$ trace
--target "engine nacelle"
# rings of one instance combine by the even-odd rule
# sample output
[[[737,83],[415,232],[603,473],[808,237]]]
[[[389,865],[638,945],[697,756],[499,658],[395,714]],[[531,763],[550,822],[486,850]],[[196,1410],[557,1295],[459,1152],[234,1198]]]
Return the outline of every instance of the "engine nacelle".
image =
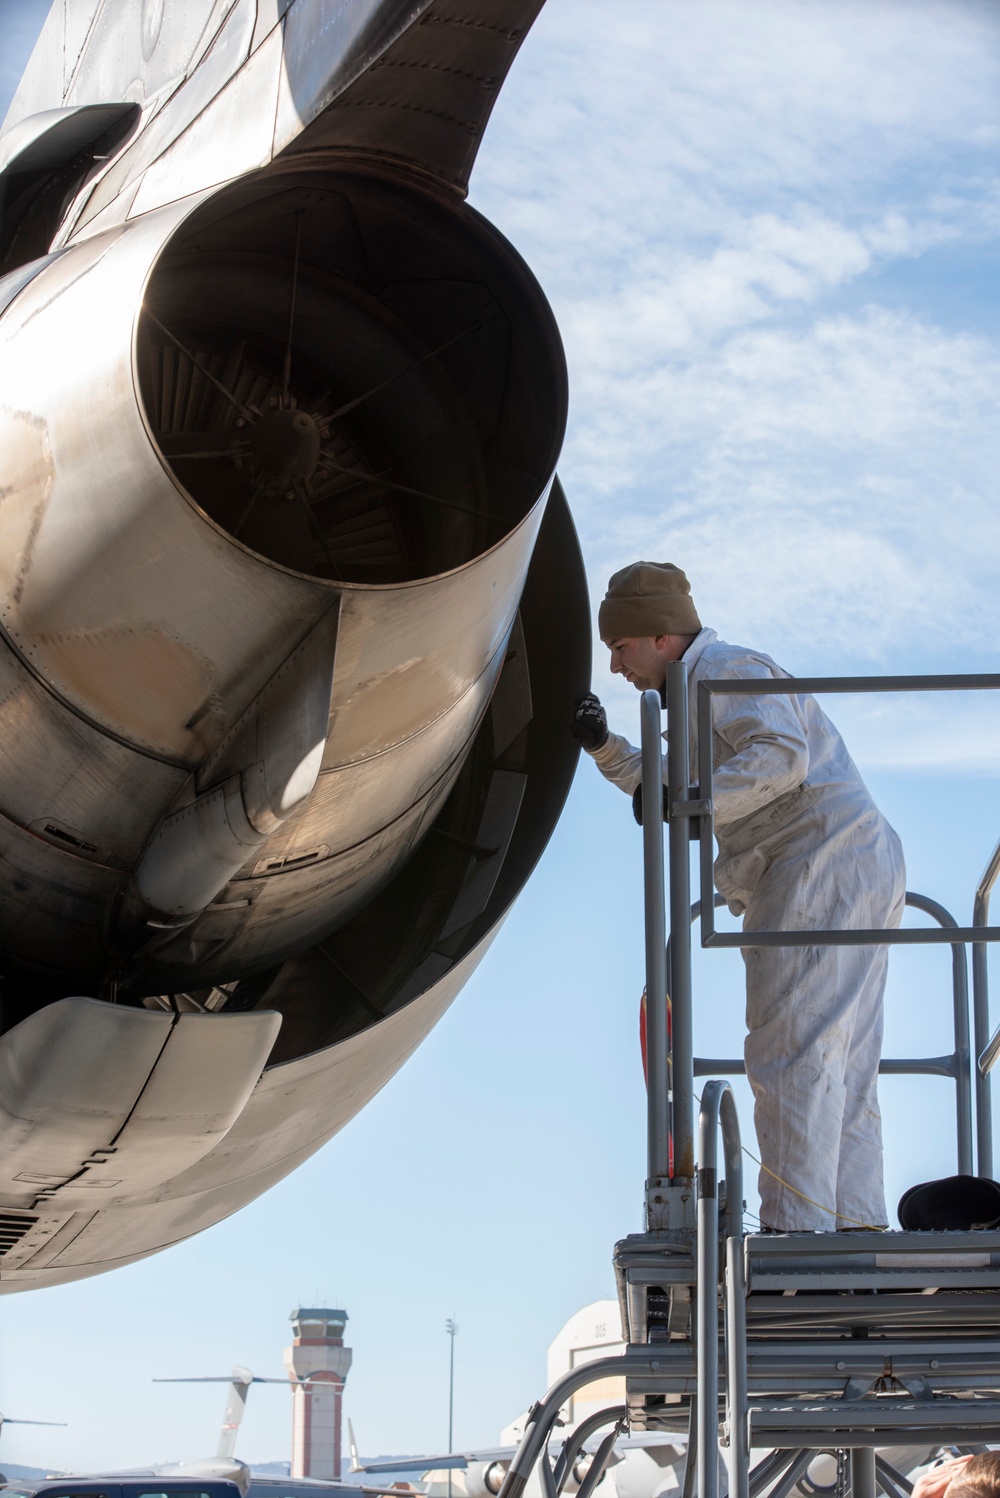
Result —
[[[37,271],[1,321],[0,434],[12,496],[0,510],[1,687],[19,709],[18,733],[5,735],[0,815],[0,943],[17,965],[80,992],[115,983],[119,997],[219,986],[273,966],[348,921],[411,855],[453,789],[503,669],[565,422],[565,384],[558,339],[538,287],[508,245],[469,209],[327,163],[270,170],[202,201],[173,206],[75,247]],[[501,755],[532,716],[526,696],[509,721]]]
[[[467,1498],[496,1498],[504,1481],[510,1462],[502,1460],[470,1462],[463,1473]]]

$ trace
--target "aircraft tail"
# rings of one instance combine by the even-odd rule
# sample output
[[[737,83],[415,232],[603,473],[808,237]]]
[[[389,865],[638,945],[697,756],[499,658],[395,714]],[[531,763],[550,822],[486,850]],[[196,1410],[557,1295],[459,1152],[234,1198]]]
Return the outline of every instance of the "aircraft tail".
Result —
[[[178,1382],[227,1383],[229,1387],[216,1454],[216,1461],[233,1459],[238,1431],[245,1412],[247,1393],[253,1383],[287,1383],[286,1379],[268,1378],[253,1375],[250,1370],[240,1365],[235,1365],[230,1375],[188,1378],[154,1379],[155,1382]]]

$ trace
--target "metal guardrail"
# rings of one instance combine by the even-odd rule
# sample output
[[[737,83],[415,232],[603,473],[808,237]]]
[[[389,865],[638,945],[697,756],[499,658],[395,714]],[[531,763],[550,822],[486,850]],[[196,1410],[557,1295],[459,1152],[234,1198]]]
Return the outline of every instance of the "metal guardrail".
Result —
[[[952,942],[952,1004],[954,1051],[945,1055],[919,1058],[881,1058],[879,1065],[879,1075],[932,1075],[953,1079],[956,1090],[956,1141],[957,1171],[962,1174],[973,1174],[973,1124],[968,974],[965,947],[962,942]],[[745,1075],[745,1062],[740,1058],[707,1058],[695,1056],[693,1060],[693,1076]],[[945,929],[956,929],[957,922],[944,907],[927,896],[906,891],[906,905],[930,915]],[[701,901],[695,901],[690,908],[691,924],[700,918]],[[726,898],[716,893],[713,900],[716,910],[727,904]],[[991,1169],[984,1170],[980,1163],[980,1174],[991,1174]]]
[[[955,1052],[948,1056],[883,1061],[879,1070],[950,1076],[956,1081],[960,1171],[971,1166],[972,1135],[968,992],[964,945],[973,940],[977,1067],[978,1118],[980,1171],[984,1169],[983,1119],[989,1117],[989,1068],[1000,1053],[1000,1030],[989,1042],[985,949],[1000,933],[988,925],[989,894],[1000,871],[999,843],[977,893],[973,928],[959,928],[949,913],[929,897],[908,893],[907,903],[936,919],[939,929],[724,933],[714,930],[714,909],[725,901],[715,894],[712,858],[711,694],[806,693],[1000,688],[1000,676],[799,679],[699,683],[698,709],[700,789],[690,783],[687,669],[681,661],[667,667],[666,697],[670,727],[667,765],[670,944],[666,939],[663,821],[657,813],[643,817],[646,995],[671,994],[674,1042],[668,1047],[666,1004],[647,1002],[648,1090],[646,1228],[675,1246],[697,1239],[697,1395],[690,1395],[699,1498],[718,1498],[719,1305],[719,1229],[718,1134],[722,1133],[727,1185],[725,1301],[726,1421],[729,1451],[729,1492],[733,1498],[751,1498],[773,1483],[771,1498],[785,1498],[808,1464],[812,1451],[778,1451],[750,1472],[745,1268],[743,1255],[742,1154],[736,1105],[728,1082],[713,1078],[704,1088],[699,1121],[699,1160],[696,1193],[693,1122],[694,1074],[712,1070],[744,1071],[743,1062],[695,1060],[693,1053],[691,923],[702,915],[702,946],[945,943],[952,945]],[[547,1449],[560,1409],[575,1391],[613,1375],[669,1389],[668,1345],[632,1346],[622,1355],[587,1363],[565,1374],[531,1410],[520,1445],[497,1498],[520,1498],[537,1463],[543,1498],[559,1498],[586,1435],[613,1421],[581,1489],[581,1498],[591,1498],[628,1412],[626,1407],[602,1410],[567,1439],[553,1469]],[[659,810],[663,789],[660,693],[647,690],[641,701],[643,807]],[[898,1477],[869,1447],[856,1443],[850,1455],[852,1498],[876,1498],[876,1469],[888,1494],[901,1496],[888,1479]],[[691,906],[690,840],[699,834],[701,901]],[[690,1450],[683,1490],[692,1488]],[[675,1170],[669,1173],[672,1132]]]
[[[705,680],[698,685],[698,786],[690,781],[688,670],[682,661],[667,666],[666,695],[668,722],[667,762],[670,958],[660,960],[661,940],[665,937],[662,826],[658,817],[643,818],[646,932],[646,994],[669,992],[672,1003],[672,1107],[668,1097],[666,1015],[661,1004],[647,1003],[647,1041],[649,1052],[647,1228],[693,1229],[693,1077],[690,840],[699,836],[701,945],[706,948],[769,946],[950,944],[952,948],[956,1043],[954,1056],[888,1063],[884,1072],[949,1075],[956,1081],[959,1169],[971,1174],[971,1088],[965,943],[981,947],[1000,938],[1000,928],[987,926],[988,891],[1000,871],[1000,848],[983,879],[974,926],[960,927],[943,907],[928,897],[911,893],[908,902],[933,917],[937,928],[719,932],[714,922],[712,695],[791,695],[814,693],[1000,689],[1000,675]],[[641,703],[643,800],[646,807],[659,805],[662,777],[661,694],[646,690]],[[993,1167],[987,1129],[989,1117],[989,1076],[977,1068],[978,1170],[986,1175]],[[987,1025],[984,950],[979,958],[975,1013],[977,1052]],[[674,1149],[673,1177],[667,1180],[671,1124]]]
[[[868,694],[894,692],[1000,689],[1000,674],[958,676],[938,676],[747,679],[706,680],[699,683],[697,708],[699,795],[688,814],[698,816],[701,834],[700,881],[702,904],[710,915],[702,923],[702,946],[707,947],[921,944],[988,942],[1000,940],[1000,927],[977,926],[955,927],[945,932],[931,928],[882,929],[820,929],[804,931],[742,931],[736,934],[715,931],[712,900],[714,885],[711,837],[713,830],[712,796],[713,774],[711,697],[719,695],[821,695],[825,693]],[[668,718],[673,721],[675,699],[683,685],[687,719],[687,669],[681,661],[667,667]],[[683,800],[693,801],[689,793]]]
[[[532,1406],[519,1447],[508,1469],[497,1498],[521,1498],[532,1471],[538,1465],[544,1498],[557,1498],[556,1478],[547,1456],[548,1443],[561,1408],[574,1393],[590,1384],[611,1377],[656,1377],[661,1365],[655,1349],[647,1351],[632,1349],[623,1354],[596,1359],[572,1369],[552,1385],[543,1400]],[[604,1412],[609,1421],[625,1412],[622,1408]],[[563,1477],[569,1468],[563,1463]]]
[[[989,1069],[1000,1054],[1000,1028],[989,1041],[987,944],[1000,940],[1000,927],[988,925],[989,895],[1000,872],[1000,843],[995,850],[977,889],[971,926],[958,926],[942,907],[922,896],[910,896],[910,901],[940,921],[937,928],[770,931],[720,932],[714,925],[714,874],[712,853],[713,805],[712,698],[717,695],[788,695],[837,693],[870,694],[887,692],[1000,690],[1000,674],[976,674],[956,676],[913,676],[705,680],[698,684],[697,708],[699,785],[690,786],[688,764],[670,784],[671,795],[680,793],[676,806],[671,798],[671,814],[677,816],[688,836],[700,837],[699,876],[702,912],[701,943],[704,948],[739,948],[753,946],[874,945],[911,945],[952,944],[953,954],[966,943],[972,946],[974,1039],[979,1062],[975,1074],[977,1167],[980,1174],[991,1175],[993,1167],[991,1095]],[[688,695],[686,666],[679,661],[668,666],[666,688],[669,721],[683,722],[687,743]],[[972,1169],[971,1155],[964,1143],[965,1124],[960,1122],[960,1159]],[[956,1053],[963,1049],[956,1035]]]
[[[956,1081],[960,1171],[971,1164],[971,1065],[965,944],[974,941],[974,981],[977,1090],[980,1172],[992,1157],[982,1138],[989,1116],[989,1068],[1000,1053],[1000,1031],[987,1043],[986,943],[1000,939],[1000,929],[988,926],[989,894],[1000,871],[1000,843],[978,887],[973,928],[959,928],[949,913],[929,897],[908,893],[906,902],[937,920],[938,929],[726,933],[714,928],[715,895],[712,856],[711,694],[862,692],[1000,688],[1000,676],[796,679],[699,683],[698,714],[700,788],[690,783],[687,669],[681,661],[667,669],[666,701],[670,726],[667,766],[670,945],[666,939],[663,821],[657,813],[643,817],[646,995],[671,994],[674,1042],[668,1047],[666,1004],[647,1002],[648,1081],[646,1229],[674,1252],[697,1237],[697,1394],[690,1394],[699,1498],[718,1498],[719,1286],[719,1228],[718,1135],[721,1126],[727,1181],[725,1304],[726,1420],[729,1449],[729,1491],[733,1498],[751,1498],[773,1483],[771,1498],[785,1498],[810,1461],[811,1450],[776,1451],[750,1473],[745,1268],[743,1255],[742,1154],[735,1103],[729,1083],[713,1078],[704,1088],[699,1124],[699,1164],[695,1194],[693,1111],[695,1069],[744,1071],[743,1062],[694,1060],[692,1039],[691,923],[702,915],[702,946],[951,944],[956,1049],[950,1056],[885,1060],[879,1070],[950,1076]],[[520,1498],[537,1463],[543,1498],[559,1498],[585,1433],[615,1422],[596,1454],[584,1498],[598,1483],[627,1412],[625,1407],[603,1410],[567,1441],[553,1471],[547,1448],[560,1409],[575,1391],[609,1376],[621,1376],[670,1392],[669,1345],[632,1346],[622,1355],[587,1363],[566,1373],[532,1409],[519,1447],[497,1498]],[[647,690],[641,701],[643,807],[659,809],[664,785],[660,693]],[[889,1496],[900,1494],[887,1479],[899,1477],[867,1446],[853,1441],[850,1458],[852,1498],[876,1498],[876,1469]],[[700,902],[691,903],[690,841],[700,835]],[[688,1494],[693,1473],[690,1452],[683,1491]],[[675,1167],[670,1174],[671,1132]]]
[[[553,1470],[553,1484],[558,1498],[573,1475],[573,1469],[588,1440],[605,1425],[612,1425],[612,1430],[603,1438],[577,1491],[576,1498],[588,1498],[603,1477],[614,1444],[627,1420],[627,1405],[604,1407],[575,1426],[565,1440]]]

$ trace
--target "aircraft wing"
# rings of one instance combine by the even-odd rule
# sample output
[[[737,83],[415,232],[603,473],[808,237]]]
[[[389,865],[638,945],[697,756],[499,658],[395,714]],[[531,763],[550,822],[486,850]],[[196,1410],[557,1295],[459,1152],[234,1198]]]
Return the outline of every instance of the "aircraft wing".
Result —
[[[266,1383],[288,1385],[295,1381],[285,1378],[252,1375],[244,1379],[237,1379],[232,1374],[217,1376],[175,1377],[168,1378],[156,1377],[150,1380],[154,1382],[215,1383],[220,1383],[230,1384],[235,1382],[248,1384]]]
[[[510,1462],[518,1450],[516,1446],[508,1445],[495,1448],[470,1450],[465,1452],[387,1458],[361,1462],[351,1470],[369,1473],[388,1473],[400,1471],[431,1471],[460,1470],[477,1463]],[[620,1437],[615,1446],[616,1452],[632,1449],[645,1449],[667,1445],[683,1447],[687,1441],[686,1435],[672,1435],[668,1438],[661,1432],[649,1431]],[[584,1451],[594,1451],[603,1437],[603,1433],[594,1436],[584,1443]],[[549,1445],[560,1448],[568,1432],[564,1432]]]
[[[0,1416],[0,1427],[5,1424],[24,1424],[40,1426],[56,1426],[66,1428],[66,1422],[57,1422],[21,1419],[16,1417]]]
[[[383,1473],[437,1470],[458,1470],[466,1468],[472,1461],[511,1459],[516,1448],[499,1448],[494,1451],[482,1453],[461,1453],[421,1455],[406,1457],[395,1457],[365,1462],[352,1470],[368,1473]]]

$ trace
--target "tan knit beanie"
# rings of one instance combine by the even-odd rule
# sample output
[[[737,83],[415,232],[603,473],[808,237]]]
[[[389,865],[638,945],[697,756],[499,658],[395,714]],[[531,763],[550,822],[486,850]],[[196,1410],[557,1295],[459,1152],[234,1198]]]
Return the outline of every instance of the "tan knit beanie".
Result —
[[[599,633],[604,642],[619,637],[646,637],[667,634],[686,635],[698,633],[702,627],[690,593],[690,587],[684,571],[672,564],[639,561],[618,571],[610,579],[606,596],[599,609]]]

